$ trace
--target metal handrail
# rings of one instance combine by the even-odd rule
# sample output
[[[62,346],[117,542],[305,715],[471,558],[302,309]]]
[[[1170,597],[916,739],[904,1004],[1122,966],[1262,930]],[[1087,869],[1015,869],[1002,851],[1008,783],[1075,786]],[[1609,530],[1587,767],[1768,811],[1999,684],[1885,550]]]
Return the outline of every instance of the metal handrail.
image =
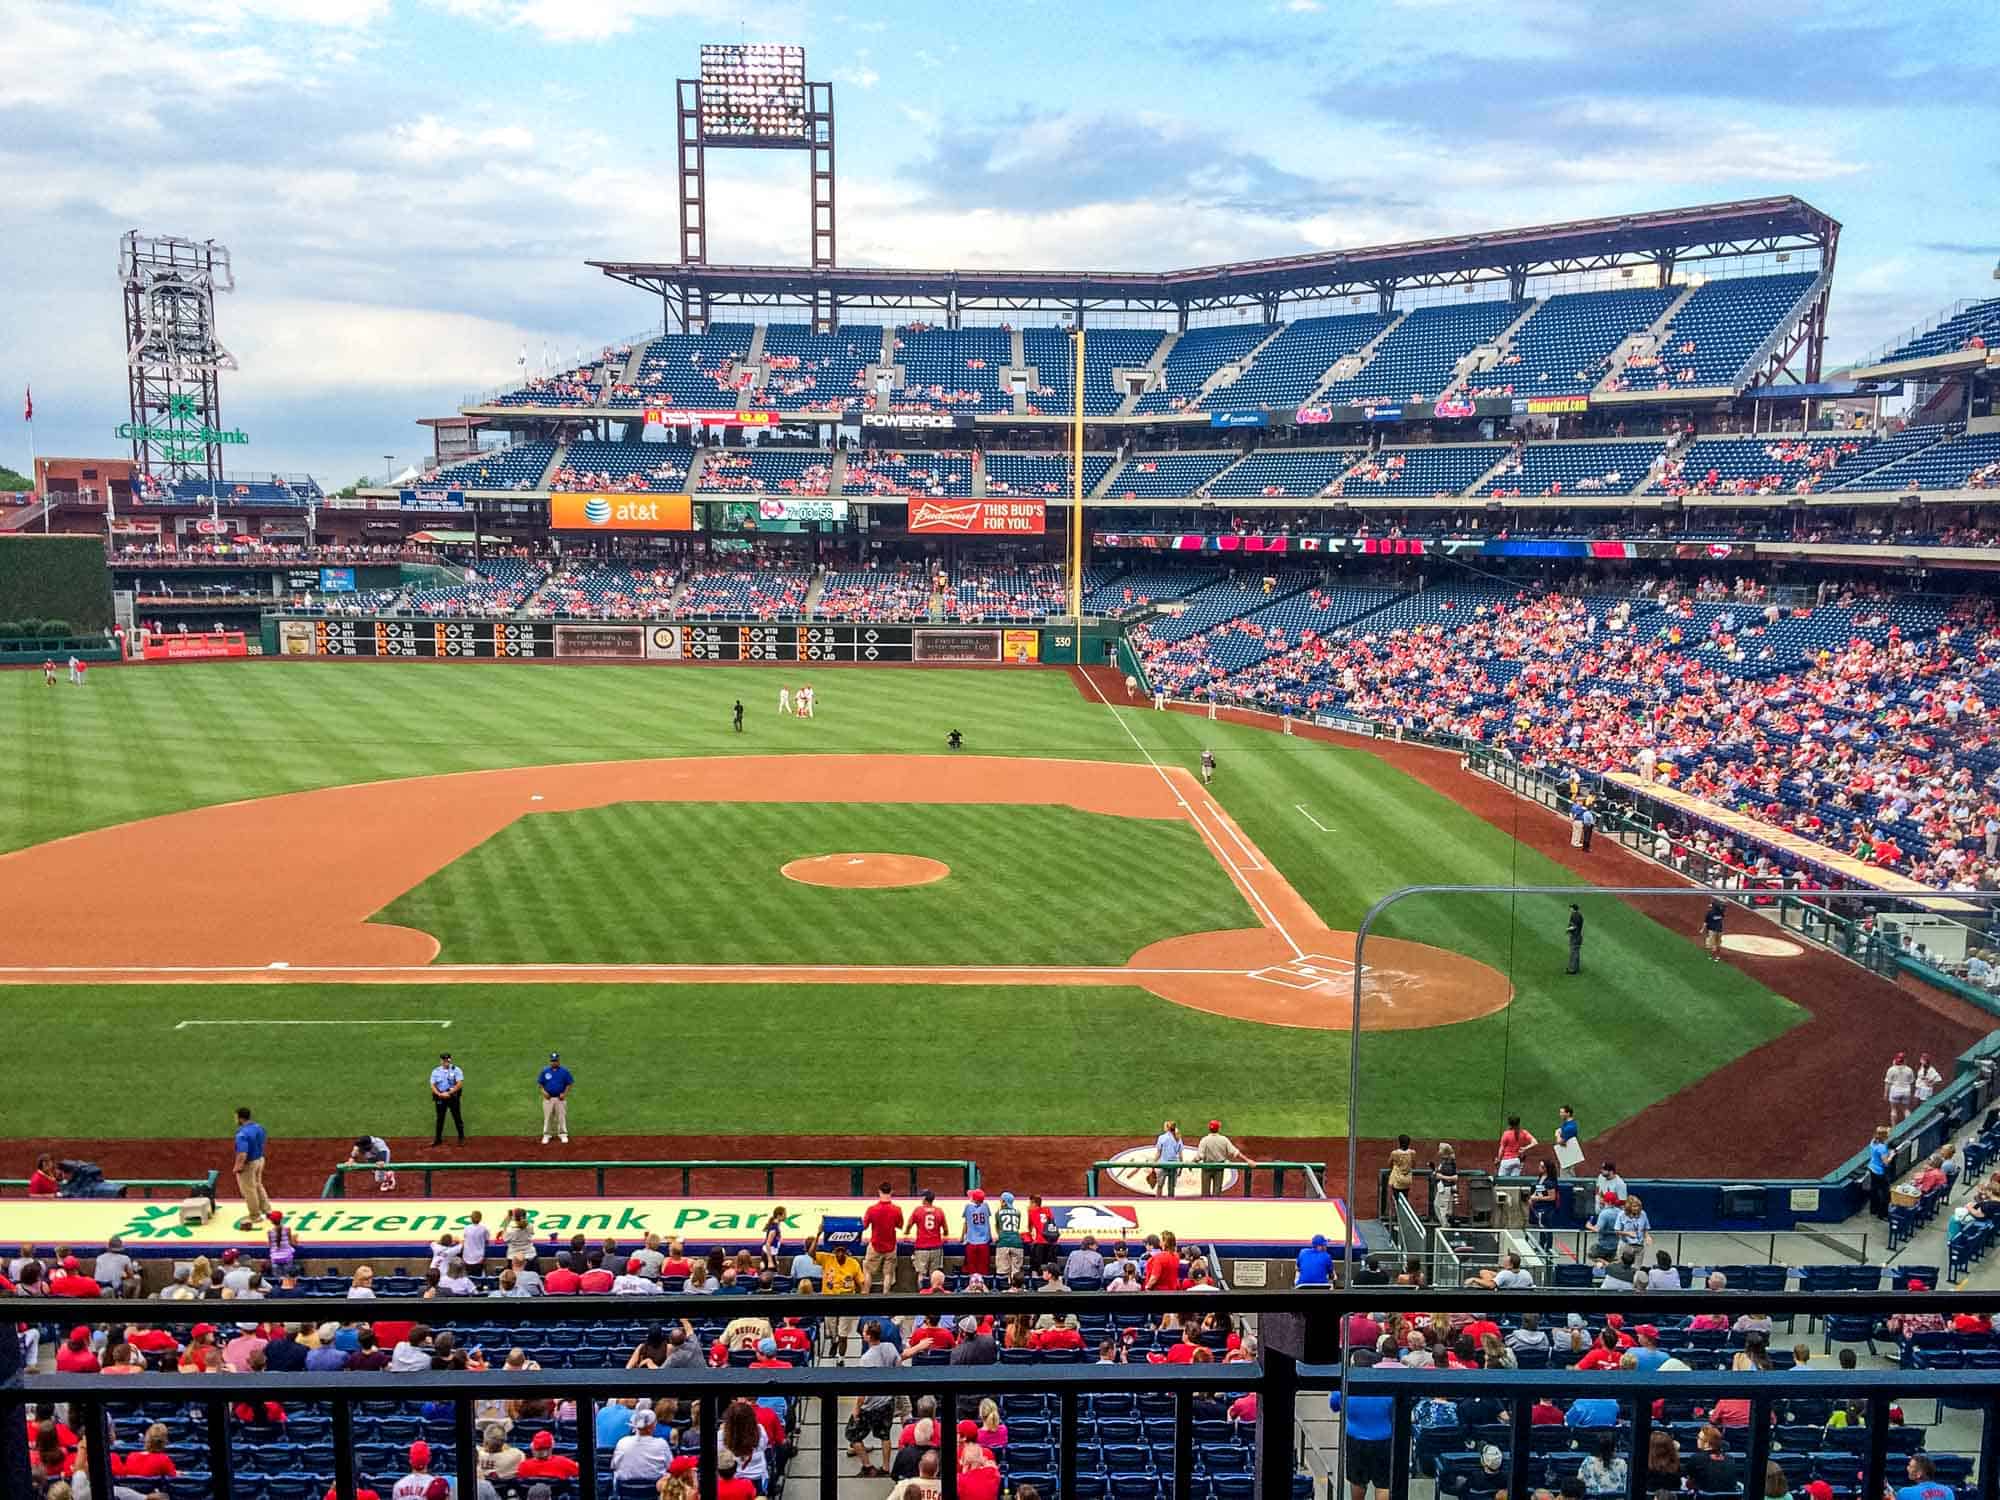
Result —
[[[1214,1292],[1203,1304],[1257,1321],[1256,1360],[1226,1366],[1057,1363],[923,1366],[883,1369],[828,1365],[773,1369],[479,1371],[385,1375],[378,1372],[216,1374],[195,1384],[175,1374],[22,1376],[16,1342],[0,1340],[1,1493],[25,1492],[27,1462],[19,1415],[30,1401],[68,1401],[72,1425],[86,1435],[92,1493],[111,1493],[109,1409],[147,1400],[199,1401],[206,1411],[214,1497],[231,1500],[230,1407],[239,1400],[277,1399],[331,1405],[335,1494],[355,1494],[354,1410],[360,1400],[429,1399],[451,1404],[459,1493],[477,1486],[474,1401],[495,1395],[560,1394],[588,1402],[655,1394],[664,1384],[693,1396],[699,1417],[699,1490],[714,1496],[720,1414],[733,1395],[774,1395],[821,1401],[819,1495],[834,1500],[840,1484],[838,1398],[850,1395],[1055,1394],[1060,1410],[1057,1456],[1062,1493],[1074,1493],[1082,1397],[1091,1392],[1171,1394],[1175,1404],[1171,1493],[1180,1500],[1195,1496],[1192,1397],[1217,1386],[1258,1395],[1255,1450],[1261,1494],[1283,1500],[1297,1461],[1297,1398],[1301,1391],[1342,1384],[1344,1398],[1385,1395],[1392,1401],[1397,1495],[1408,1495],[1411,1414],[1419,1397],[1434,1393],[1490,1392],[1512,1401],[1514,1492],[1525,1492],[1529,1463],[1530,1393],[1629,1400],[1642,1453],[1655,1396],[1749,1398],[1752,1473],[1766,1455],[1773,1399],[1798,1394],[1857,1396],[1870,1406],[1863,1494],[1881,1494],[1891,1400],[1921,1395],[1994,1405],[2000,1373],[1970,1370],[1605,1372],[1364,1369],[1338,1364],[1350,1314],[1407,1303],[1426,1312],[1560,1316],[1579,1305],[1641,1321],[1666,1321],[1696,1310],[1764,1305],[1758,1294],[1482,1292],[1375,1287]],[[364,1310],[372,1318],[526,1326],[594,1320],[666,1322],[740,1308],[773,1318],[872,1317],[937,1310],[936,1298],[896,1293],[839,1297],[787,1294],[718,1301],[715,1296],[373,1299]],[[1171,1293],[952,1294],[953,1311],[994,1315],[1090,1312],[1144,1317],[1182,1305]],[[1909,1293],[1796,1294],[1786,1309],[1806,1316],[1878,1316],[1910,1308]],[[335,1307],[358,1310],[329,1298],[284,1298],[259,1304],[264,1320],[315,1324]],[[594,1421],[579,1420],[576,1433],[580,1500],[599,1496]],[[147,1302],[147,1322],[180,1327],[213,1318],[212,1303]],[[2000,1456],[2000,1422],[1988,1415],[1981,1444],[1980,1482],[1989,1497]],[[1954,1311],[2000,1313],[2000,1293],[1952,1294]],[[956,1500],[955,1443],[940,1449],[942,1493]]]
[[[873,1190],[866,1182],[869,1174],[887,1171],[907,1171],[908,1192],[918,1193],[920,1170],[941,1170],[958,1172],[963,1193],[980,1185],[978,1163],[963,1159],[887,1158],[750,1158],[746,1159],[604,1160],[513,1160],[474,1162],[391,1162],[397,1174],[422,1173],[424,1195],[431,1195],[434,1174],[505,1171],[510,1195],[518,1195],[521,1172],[593,1172],[595,1196],[606,1194],[606,1174],[613,1170],[679,1171],[681,1194],[690,1194],[693,1172],[711,1170],[762,1170],[765,1193],[774,1193],[776,1172],[795,1169],[847,1169],[850,1196],[860,1197]],[[322,1187],[321,1198],[344,1198],[347,1175],[385,1169],[376,1163],[342,1163],[335,1165]]]
[[[1099,1195],[1100,1172],[1155,1168],[1195,1177],[1204,1170],[1217,1172],[1238,1171],[1242,1180],[1242,1197],[1254,1197],[1254,1173],[1267,1170],[1273,1174],[1272,1192],[1274,1196],[1284,1196],[1286,1175],[1290,1172],[1303,1173],[1313,1196],[1323,1199],[1327,1196],[1323,1186],[1328,1170],[1327,1163],[1289,1160],[1268,1160],[1204,1164],[1189,1158],[1177,1163],[1161,1164],[1146,1158],[1129,1158],[1122,1160],[1101,1160],[1090,1163],[1086,1173],[1085,1194],[1092,1197]]]

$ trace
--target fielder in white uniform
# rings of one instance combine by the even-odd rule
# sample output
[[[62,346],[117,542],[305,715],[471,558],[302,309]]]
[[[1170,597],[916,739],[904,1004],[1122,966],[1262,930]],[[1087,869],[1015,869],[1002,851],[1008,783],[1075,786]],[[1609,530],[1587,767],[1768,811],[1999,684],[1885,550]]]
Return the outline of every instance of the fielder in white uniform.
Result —
[[[790,692],[786,687],[780,687],[778,703],[778,712],[782,715],[791,715],[793,711]]]

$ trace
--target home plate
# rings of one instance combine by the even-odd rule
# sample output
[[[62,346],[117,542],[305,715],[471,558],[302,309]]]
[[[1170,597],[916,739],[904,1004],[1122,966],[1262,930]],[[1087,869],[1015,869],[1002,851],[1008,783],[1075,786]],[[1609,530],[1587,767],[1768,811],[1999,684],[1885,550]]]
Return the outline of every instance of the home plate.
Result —
[[[1355,974],[1355,966],[1351,959],[1315,954],[1307,954],[1283,964],[1252,971],[1251,977],[1298,990],[1312,990],[1350,984]]]

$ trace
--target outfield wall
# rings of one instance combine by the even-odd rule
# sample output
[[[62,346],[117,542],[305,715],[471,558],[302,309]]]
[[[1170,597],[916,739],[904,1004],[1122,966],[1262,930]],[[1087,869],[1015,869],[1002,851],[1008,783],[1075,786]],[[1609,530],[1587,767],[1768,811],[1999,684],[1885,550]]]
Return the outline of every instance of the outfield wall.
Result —
[[[1077,661],[1079,632],[1075,624],[886,624],[834,622],[654,622],[279,616],[265,620],[268,645],[277,655],[297,657],[418,659],[515,659],[637,664],[782,662],[945,665],[949,666],[1067,664]],[[1087,660],[1102,660],[1104,642],[1117,640],[1118,628],[1087,620],[1082,633]]]

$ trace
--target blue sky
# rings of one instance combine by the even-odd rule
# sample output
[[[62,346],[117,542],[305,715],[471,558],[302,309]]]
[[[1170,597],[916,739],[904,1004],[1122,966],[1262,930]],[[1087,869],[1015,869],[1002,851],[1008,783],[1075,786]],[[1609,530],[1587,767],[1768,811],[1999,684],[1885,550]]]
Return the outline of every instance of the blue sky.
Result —
[[[1843,221],[1830,356],[1858,357],[1959,298],[1990,294],[2000,250],[2000,43],[1982,5],[1688,2],[1669,10],[1544,0],[1490,6],[1425,0],[1237,0],[1237,4],[759,5],[749,32],[740,6],[693,0],[0,0],[9,66],[0,99],[0,181],[8,185],[0,270],[16,293],[0,326],[0,462],[26,467],[19,388],[34,383],[42,453],[109,456],[125,405],[115,249],[125,228],[223,240],[234,252],[239,290],[221,303],[222,336],[243,367],[224,381],[224,417],[253,438],[245,467],[309,471],[334,484],[420,456],[428,441],[414,422],[510,378],[521,346],[569,353],[652,327],[655,305],[585,269],[585,258],[675,258],[673,83],[707,40],[801,41],[812,76],[836,82],[842,261],[854,264],[1157,268],[1794,191]],[[710,156],[710,260],[803,261],[808,202],[801,157],[739,153]]]

